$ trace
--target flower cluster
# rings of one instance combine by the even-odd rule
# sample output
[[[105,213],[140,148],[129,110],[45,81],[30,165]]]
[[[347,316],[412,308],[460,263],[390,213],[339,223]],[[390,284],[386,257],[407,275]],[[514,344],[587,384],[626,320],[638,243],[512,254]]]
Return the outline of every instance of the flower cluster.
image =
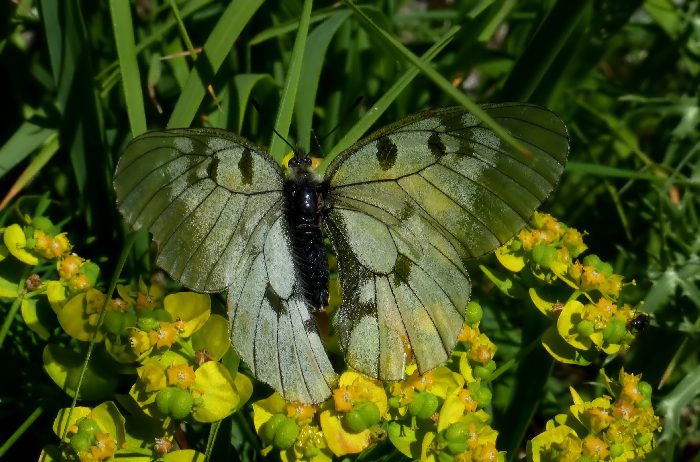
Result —
[[[587,250],[582,233],[559,222],[549,215],[535,212],[531,226],[523,230],[512,240],[496,252],[497,259],[506,269],[515,274],[498,275],[492,271],[485,271],[496,285],[511,294],[519,290],[522,295],[526,292],[536,307],[555,322],[543,337],[543,344],[552,356],[559,361],[582,365],[589,364],[599,351],[611,355],[627,348],[634,339],[635,329],[627,328],[638,314],[637,309],[620,302],[619,298],[623,284],[623,277],[614,273],[612,266],[593,254],[580,258],[581,254]],[[566,298],[562,300],[562,289],[567,289]]]
[[[245,404],[253,392],[250,378],[219,362],[226,354],[231,355],[227,318],[211,313],[209,295],[190,293],[166,294],[164,288],[156,282],[150,286],[139,280],[138,287],[117,285],[118,296],[110,299],[98,286],[99,266],[74,254],[66,233],[61,232],[45,216],[26,220],[26,225],[13,224],[1,230],[0,260],[10,255],[27,265],[26,274],[35,273],[24,282],[24,290],[16,290],[21,285],[0,279],[0,297],[19,299],[26,325],[43,338],[48,338],[52,329],[51,318],[40,311],[45,307],[54,312],[56,320],[64,332],[85,346],[90,342],[98,342],[114,363],[111,368],[88,368],[83,376],[84,348],[49,344],[43,357],[45,370],[56,383],[70,394],[87,400],[110,396],[118,368],[126,367],[136,372],[129,395],[135,408],[156,421],[149,439],[147,431],[137,446],[126,447],[123,418],[114,404],[105,403],[93,409],[83,408],[66,409],[60,414],[54,431],[68,444],[45,448],[45,454],[60,454],[60,460],[101,461],[137,447],[147,447],[151,450],[143,459],[148,460],[171,450],[177,420],[188,419],[205,423],[221,420]],[[41,303],[41,296],[45,296],[48,303]],[[77,385],[82,374],[83,380],[78,390]]]
[[[358,453],[387,438],[401,452],[411,458],[426,461],[446,460],[467,461],[485,461],[504,460],[504,455],[496,449],[497,433],[489,425],[490,416],[485,410],[491,404],[491,392],[487,382],[497,366],[493,360],[496,348],[485,335],[479,332],[478,326],[481,316],[481,307],[472,301],[467,310],[467,323],[460,336],[460,344],[446,365],[420,375],[414,363],[406,367],[406,380],[383,383],[354,371],[343,372],[331,399],[317,406],[311,406],[285,402],[277,393],[253,404],[255,426],[266,447],[265,452],[278,450],[283,461],[310,460],[321,462],[345,455]]]
[[[620,462],[642,458],[654,448],[654,432],[660,430],[659,418],[655,415],[651,405],[651,386],[636,376],[621,371],[617,384],[608,380],[609,390],[614,397],[605,396],[585,402],[572,388],[571,392],[574,403],[570,408],[568,413],[558,415],[547,423],[545,431],[531,440],[528,445],[528,458],[535,462],[552,460],[563,461],[583,461],[581,460]]]

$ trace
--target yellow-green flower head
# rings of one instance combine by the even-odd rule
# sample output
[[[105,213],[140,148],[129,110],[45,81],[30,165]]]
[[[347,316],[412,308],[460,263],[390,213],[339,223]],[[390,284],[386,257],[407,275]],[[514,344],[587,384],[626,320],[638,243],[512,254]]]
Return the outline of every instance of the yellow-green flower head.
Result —
[[[171,386],[176,386],[183,389],[188,389],[195,381],[195,372],[193,367],[188,364],[174,364],[167,369],[167,383]]]

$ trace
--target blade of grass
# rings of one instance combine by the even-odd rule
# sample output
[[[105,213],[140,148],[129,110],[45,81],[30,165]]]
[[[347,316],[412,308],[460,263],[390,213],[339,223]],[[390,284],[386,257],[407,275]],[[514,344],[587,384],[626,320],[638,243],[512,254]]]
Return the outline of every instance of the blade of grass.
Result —
[[[253,15],[262,4],[264,0],[234,0],[226,8],[208,38],[199,57],[190,73],[184,88],[175,106],[167,125],[168,128],[185,127],[190,125],[206,93],[206,88],[213,78],[239,35]]]
[[[582,12],[587,8],[588,1],[570,2],[565,0],[558,1],[541,24],[532,38],[524,52],[520,55],[502,89],[501,94],[504,100],[528,101],[540,83],[569,37],[570,33],[575,29],[574,25],[581,19]]]
[[[304,0],[301,15],[293,49],[291,55],[284,86],[282,92],[275,122],[275,128],[278,133],[273,135],[270,145],[270,153],[275,160],[281,163],[284,154],[287,149],[286,140],[288,135],[298,89],[306,45],[312,7],[312,0]]]
[[[253,89],[259,82],[268,81],[272,84],[275,82],[269,74],[237,74],[234,78],[234,84],[238,99],[238,119],[237,132],[241,133],[245,116],[245,112]]]
[[[5,143],[0,149],[0,178],[4,176],[8,171],[21,162],[48,140],[50,136],[57,134],[56,130],[50,128],[46,128],[29,121],[25,121]]]
[[[390,48],[394,50],[397,56],[401,57],[415,66],[436,85],[481,121],[502,139],[519,151],[525,153],[527,152],[523,146],[512,136],[506,131],[478,105],[471,100],[435,70],[426,62],[414,54],[387,32],[375,24],[360,8],[356,6],[352,0],[345,0],[345,2],[369,28],[383,38],[385,42]]]
[[[285,35],[298,29],[299,25],[299,20],[295,20],[282,23],[273,27],[264,30],[253,37],[248,44],[253,45],[257,45],[266,41]],[[314,24],[325,20],[330,16],[334,14],[336,7],[331,7],[317,10],[313,13],[309,24]]]
[[[131,3],[118,0],[110,0],[109,4],[119,64],[124,95],[131,132],[134,137],[146,131],[147,127],[140,73],[136,57],[133,24],[131,13]]]
[[[336,155],[356,142],[377,120],[386,110],[389,106],[401,93],[419,73],[418,67],[411,67],[395,83],[367,112],[354,126],[350,128],[336,145],[330,150],[323,163],[319,168],[319,173],[322,173]],[[460,29],[458,26],[455,26],[447,31],[442,38],[431,47],[421,58],[427,62],[430,62],[449,44]]]
[[[189,53],[192,60],[196,60],[197,54],[194,46],[190,38],[185,26],[179,9],[176,4],[175,0],[170,0],[169,4],[174,16],[179,29],[180,35]]]
[[[57,132],[53,132],[48,138],[36,157],[34,158],[20,175],[10,189],[6,195],[0,203],[0,210],[4,209],[13,198],[23,190],[56,153],[60,146],[59,137]]]
[[[314,29],[309,35],[304,56],[303,71],[299,84],[295,110],[297,134],[297,143],[308,152],[310,148],[310,139],[312,128],[313,115],[318,87],[322,68],[330,42],[340,27],[350,15],[350,10],[341,10],[331,16],[324,22]]]

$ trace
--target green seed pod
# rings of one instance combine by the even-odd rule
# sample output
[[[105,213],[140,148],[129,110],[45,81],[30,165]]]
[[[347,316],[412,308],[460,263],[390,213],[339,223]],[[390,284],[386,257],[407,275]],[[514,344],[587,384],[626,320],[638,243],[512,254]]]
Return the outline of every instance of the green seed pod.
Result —
[[[70,446],[76,453],[88,451],[92,445],[94,438],[86,434],[81,433],[77,433],[70,438]]]
[[[640,392],[645,398],[650,399],[652,394],[653,389],[651,385],[647,382],[643,381],[640,381],[637,386],[637,388]]]
[[[167,387],[158,391],[156,395],[156,405],[159,411],[164,415],[169,415],[170,409],[170,402],[172,398],[176,392],[174,387]]]
[[[583,320],[576,325],[576,330],[579,335],[583,337],[590,337],[594,333],[595,329],[595,325],[593,321],[589,320]]]
[[[378,423],[381,417],[379,409],[375,403],[367,401],[358,404],[344,416],[344,423],[350,431],[357,433],[362,431]]]
[[[480,305],[476,302],[470,301],[467,306],[466,313],[466,323],[470,325],[474,325],[478,323],[482,319],[483,311]]]
[[[490,405],[492,398],[492,394],[488,387],[482,385],[476,382],[473,382],[468,385],[468,388],[471,392],[474,399],[477,403],[479,407],[483,408]]]
[[[532,250],[532,258],[535,263],[541,267],[550,268],[552,264],[556,261],[557,257],[556,249],[550,246],[541,244],[535,246]]]
[[[286,419],[288,419],[288,417],[282,414],[275,414],[260,428],[260,435],[263,440],[266,444],[270,444],[273,442],[275,434],[279,425]]]
[[[141,330],[147,332],[151,330],[157,330],[160,326],[160,322],[154,318],[150,316],[143,316],[138,319],[136,326]]]
[[[620,443],[615,443],[617,444],[613,444],[609,447],[610,455],[613,459],[614,458],[621,456],[624,454],[625,449],[624,445]]]
[[[288,449],[294,444],[299,433],[300,429],[297,423],[292,418],[286,418],[284,421],[280,422],[274,435],[273,444],[277,449]]]
[[[467,423],[462,421],[463,422],[457,422],[452,424],[445,430],[444,435],[446,442],[451,443],[459,442],[467,440],[469,437],[469,427]]]
[[[616,344],[621,342],[627,333],[627,329],[625,323],[621,320],[617,318],[613,318],[603,331],[603,337],[605,341],[609,344]]]
[[[634,438],[635,442],[638,446],[645,446],[649,443],[650,443],[653,437],[653,433],[643,433],[645,434],[640,434],[635,436]]]
[[[343,420],[344,425],[349,431],[354,433],[358,433],[366,429],[367,426],[362,415],[356,409],[352,409],[344,415]]]
[[[102,431],[97,424],[95,420],[88,418],[82,418],[77,425],[78,429],[77,433],[87,435],[91,438],[94,438],[97,434],[102,432]]]
[[[190,393],[185,390],[178,388],[174,388],[175,392],[171,398],[169,404],[169,415],[175,419],[183,419],[189,415],[192,409],[194,401]]]
[[[408,405],[408,412],[418,418],[426,419],[432,416],[437,410],[439,404],[437,396],[434,395],[428,392],[419,392],[414,395],[413,401]]]

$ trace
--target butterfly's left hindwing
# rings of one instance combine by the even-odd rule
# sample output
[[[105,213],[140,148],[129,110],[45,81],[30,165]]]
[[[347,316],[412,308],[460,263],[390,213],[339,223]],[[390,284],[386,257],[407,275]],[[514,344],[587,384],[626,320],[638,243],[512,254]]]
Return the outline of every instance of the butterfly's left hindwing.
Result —
[[[157,264],[185,286],[203,292],[221,291],[230,286],[228,300],[233,346],[258,379],[271,385],[287,399],[315,403],[325,400],[336,377],[316,330],[294,268],[287,220],[284,214],[283,173],[271,157],[248,142],[226,131],[207,129],[176,129],[143,134],[133,140],[127,147],[119,162],[114,181],[119,209],[133,229],[147,227],[160,247]]]
[[[386,380],[402,378],[404,359],[413,356],[421,373],[444,362],[453,348],[462,325],[470,287],[463,261],[490,252],[510,239],[526,222],[534,211],[553,189],[562,173],[568,152],[568,137],[565,126],[553,113],[541,107],[523,104],[485,106],[486,111],[527,150],[523,153],[503,141],[462,108],[447,108],[414,115],[382,129],[338,156],[327,170],[325,180],[328,186],[326,228],[338,256],[342,298],[335,322],[350,367]]]

